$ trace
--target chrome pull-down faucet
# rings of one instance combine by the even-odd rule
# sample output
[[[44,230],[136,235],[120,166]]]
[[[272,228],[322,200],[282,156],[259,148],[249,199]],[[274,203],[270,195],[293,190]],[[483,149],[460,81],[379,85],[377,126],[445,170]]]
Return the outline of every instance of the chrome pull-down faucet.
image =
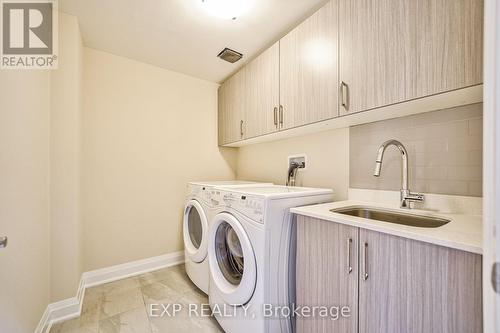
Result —
[[[397,147],[401,154],[402,160],[402,184],[400,192],[401,193],[400,200],[401,200],[400,205],[401,208],[410,208],[410,202],[420,202],[424,201],[424,195],[417,193],[413,193],[409,190],[408,179],[408,154],[406,149],[402,143],[396,140],[388,140],[381,145],[378,151],[374,173],[374,177],[380,177],[381,169],[384,153],[388,146],[393,145]]]

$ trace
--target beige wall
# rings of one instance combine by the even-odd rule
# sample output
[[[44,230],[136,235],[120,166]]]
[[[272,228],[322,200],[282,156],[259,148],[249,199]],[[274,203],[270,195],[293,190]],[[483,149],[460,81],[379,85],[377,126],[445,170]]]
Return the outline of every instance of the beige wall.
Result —
[[[278,184],[285,184],[287,172],[287,156],[305,153],[308,159],[307,170],[299,170],[297,186],[305,186],[331,188],[334,190],[334,196],[335,200],[347,199],[349,173],[349,129],[339,129],[305,136],[267,143],[253,145],[240,148],[238,154],[237,175],[238,179],[244,179],[271,182]]]
[[[0,250],[0,307],[0,332],[21,333],[34,331],[48,303],[75,296],[81,273],[82,255],[80,240],[81,232],[79,202],[80,131],[81,41],[76,18],[60,13],[59,18],[59,69],[50,71],[0,71],[0,185],[0,236],[5,235],[9,237],[8,247]]]
[[[51,302],[75,296],[82,271],[83,263],[81,241],[80,196],[80,173],[81,145],[80,138],[81,108],[82,44],[77,18],[60,12],[59,19],[59,65],[57,70],[51,71],[50,83],[51,87],[50,142],[50,193],[51,197],[50,214]]]
[[[48,71],[2,70],[0,74],[0,236],[9,236],[8,248],[0,249],[0,332],[19,333],[33,332],[49,300],[49,109],[50,99]]]
[[[401,157],[396,147],[390,147],[385,154],[380,178],[374,177],[373,173],[377,151],[380,144],[389,139],[396,139],[402,142],[408,150],[409,158],[410,189],[420,192],[442,194],[469,196],[482,196],[482,103],[474,104],[416,115],[356,126],[350,129],[350,186],[354,188],[397,190],[401,189]]]
[[[217,85],[135,61],[91,49],[84,48],[83,140],[83,177],[84,271],[163,254],[183,249],[181,215],[183,210],[186,184],[189,180],[212,179],[234,179],[235,151],[230,149],[220,150],[217,146],[216,118],[217,112]]]

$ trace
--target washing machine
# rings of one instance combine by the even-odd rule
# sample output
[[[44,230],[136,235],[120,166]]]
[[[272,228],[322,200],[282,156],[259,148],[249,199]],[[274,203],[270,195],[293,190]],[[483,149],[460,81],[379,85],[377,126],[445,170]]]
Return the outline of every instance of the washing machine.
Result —
[[[221,203],[213,208],[213,218],[210,224],[208,254],[210,272],[209,301],[213,314],[226,333],[262,333],[293,332],[294,323],[292,317],[277,311],[283,308],[291,309],[295,298],[295,219],[289,208],[333,201],[333,191],[329,189],[322,189],[280,186],[261,186],[249,188],[235,187],[228,189],[221,189],[215,200]]]
[[[202,181],[188,183],[187,194],[183,220],[183,231],[185,262],[185,266],[187,274],[193,283],[203,292],[208,293],[209,277],[209,269],[207,255],[209,223],[212,217],[212,208],[219,203],[211,198],[213,192],[216,185],[222,188],[235,186],[239,187],[258,186],[264,183],[251,182],[249,181]]]

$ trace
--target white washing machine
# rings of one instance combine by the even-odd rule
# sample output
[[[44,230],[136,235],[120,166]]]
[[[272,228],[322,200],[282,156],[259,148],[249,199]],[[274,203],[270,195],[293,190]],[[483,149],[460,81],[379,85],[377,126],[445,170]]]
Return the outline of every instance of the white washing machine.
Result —
[[[188,183],[188,190],[184,212],[183,225],[183,234],[185,253],[185,266],[187,274],[194,284],[203,292],[208,293],[209,277],[209,270],[207,254],[209,224],[211,220],[213,207],[219,203],[212,200],[211,196],[215,186],[226,187],[231,187],[236,186],[240,187],[253,186],[258,186],[263,183],[244,181],[209,181],[207,182],[192,182]]]
[[[226,333],[272,333],[293,331],[292,317],[271,315],[263,310],[266,304],[271,304],[273,313],[280,306],[290,307],[295,298],[295,239],[294,216],[288,211],[293,207],[333,201],[333,191],[329,189],[321,189],[279,186],[260,186],[262,187],[221,189],[216,200],[221,204],[213,209],[213,217],[210,228],[208,252],[210,272],[209,302],[216,319]]]

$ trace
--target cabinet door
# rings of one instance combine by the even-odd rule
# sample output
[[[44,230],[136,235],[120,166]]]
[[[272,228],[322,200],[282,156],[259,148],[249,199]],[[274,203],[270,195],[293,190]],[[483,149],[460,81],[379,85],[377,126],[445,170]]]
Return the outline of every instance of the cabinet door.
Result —
[[[340,44],[340,79],[348,86],[343,86],[343,93],[340,99],[345,101],[345,107],[340,107],[341,114],[361,111],[482,83],[482,54],[483,0],[340,0],[339,20]]]
[[[270,133],[277,130],[277,111],[275,112],[279,105],[279,41],[264,52],[246,66],[246,89],[247,93],[246,102],[246,116],[247,120],[246,133],[246,138],[254,137]]]
[[[282,128],[286,129],[336,117],[338,113],[338,25],[337,17],[338,11],[337,0],[332,0],[280,40],[280,102],[283,107],[283,123]]]
[[[371,231],[360,229],[359,329],[359,333],[399,333],[404,332],[421,333],[438,332],[461,333],[482,332],[482,305],[481,256],[470,253]]]
[[[218,94],[218,123],[219,145],[223,145],[229,143],[238,141],[244,139],[245,102],[245,68],[244,68],[228,79],[219,87]]]
[[[348,306],[350,310],[350,317],[341,317],[334,321],[329,317],[297,317],[297,333],[307,333],[311,332],[320,333],[344,333],[357,332],[357,307],[358,297],[357,293],[358,277],[358,228],[302,216],[298,216],[297,223],[296,300],[297,306],[316,306],[339,307]]]

